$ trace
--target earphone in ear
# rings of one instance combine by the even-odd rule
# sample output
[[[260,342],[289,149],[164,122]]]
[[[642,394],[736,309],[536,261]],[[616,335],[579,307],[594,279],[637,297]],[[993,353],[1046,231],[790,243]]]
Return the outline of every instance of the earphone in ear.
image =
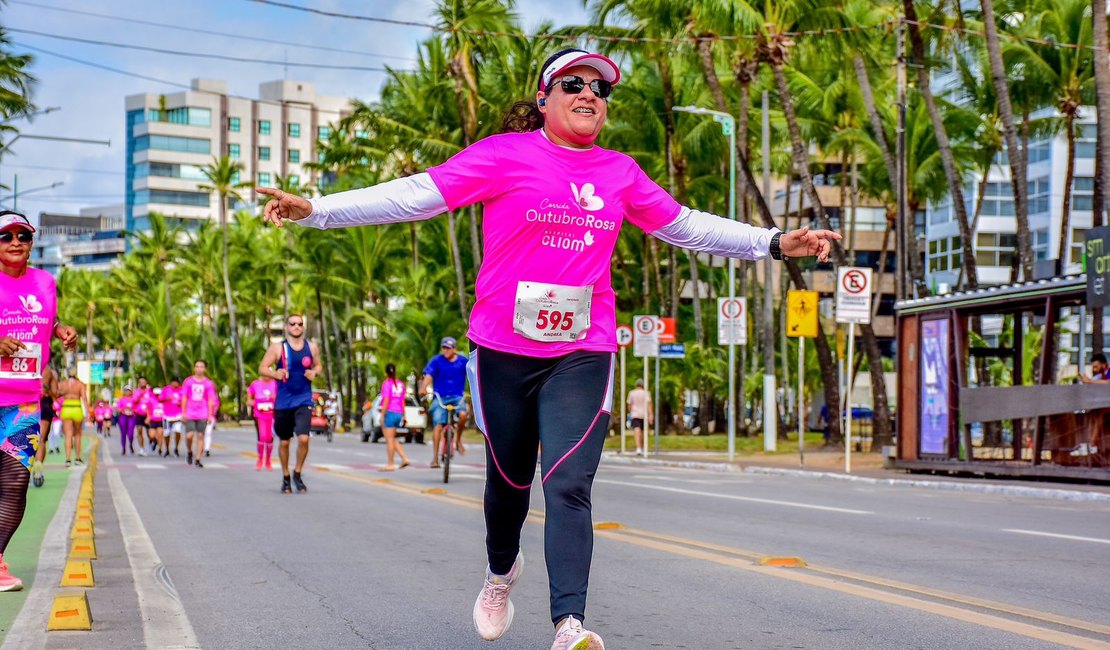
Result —
[[[538,105],[541,106],[545,106],[546,104],[546,99],[544,98],[540,98],[538,101]]]

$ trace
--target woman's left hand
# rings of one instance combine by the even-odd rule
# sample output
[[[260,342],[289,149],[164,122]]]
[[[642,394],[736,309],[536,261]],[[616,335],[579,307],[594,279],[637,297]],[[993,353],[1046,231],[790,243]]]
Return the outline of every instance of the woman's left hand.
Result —
[[[812,230],[807,227],[803,228],[785,233],[780,237],[779,246],[783,256],[790,258],[816,256],[820,262],[826,262],[831,251],[831,240],[842,240],[841,234],[828,230]]]
[[[54,332],[55,336],[61,340],[65,348],[71,351],[75,349],[78,341],[78,336],[76,331],[73,327],[61,324],[55,325]]]

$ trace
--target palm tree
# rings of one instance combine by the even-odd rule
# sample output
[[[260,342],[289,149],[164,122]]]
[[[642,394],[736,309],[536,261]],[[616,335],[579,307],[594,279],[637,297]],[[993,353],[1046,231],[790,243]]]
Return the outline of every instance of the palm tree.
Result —
[[[28,71],[34,59],[30,54],[16,55],[11,53],[11,42],[6,31],[0,26],[0,132],[16,130],[7,123],[10,119],[30,114],[36,108],[30,98],[36,79]],[[1,156],[4,148],[0,148]]]
[[[226,155],[219,158],[214,158],[213,162],[200,169],[210,183],[199,187],[216,194],[219,202],[218,212],[222,241],[222,263],[221,267],[230,332],[234,349],[238,382],[237,403],[238,414],[242,416],[242,399],[246,389],[243,356],[234,301],[232,295],[229,270],[230,262],[230,252],[228,244],[228,200],[242,201],[243,197],[238,190],[251,187],[251,183],[238,179],[245,166],[240,162],[234,162]]]
[[[1092,11],[1094,58],[1094,71],[1096,82],[1096,107],[1099,116],[1110,115],[1110,39],[1108,33],[1106,0],[1092,0]],[[1098,131],[1095,189],[1095,199],[1092,227],[1098,227],[1104,224],[1107,192],[1110,192],[1110,120],[1100,118],[1097,122]],[[1092,334],[1092,350],[1102,350],[1104,346],[1103,335],[1103,309],[1095,309]]]
[[[127,233],[137,241],[136,255],[150,258],[154,263],[153,267],[162,279],[163,297],[169,332],[169,340],[174,343],[177,339],[176,319],[171,291],[172,278],[171,273],[179,260],[181,239],[184,232],[179,223],[169,221],[160,213],[150,213],[150,228],[145,231]],[[168,347],[171,360],[173,375],[178,377],[180,373],[177,346],[172,344]]]

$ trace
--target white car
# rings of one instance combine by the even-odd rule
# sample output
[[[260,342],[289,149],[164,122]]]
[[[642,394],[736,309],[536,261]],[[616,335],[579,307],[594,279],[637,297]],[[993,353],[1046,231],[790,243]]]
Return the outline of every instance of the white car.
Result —
[[[424,432],[427,426],[428,418],[426,409],[409,393],[405,399],[405,411],[404,426],[398,427],[397,434],[404,437],[405,442],[423,444]],[[363,414],[361,442],[378,442],[383,436],[381,425],[381,394],[374,399],[370,410]]]

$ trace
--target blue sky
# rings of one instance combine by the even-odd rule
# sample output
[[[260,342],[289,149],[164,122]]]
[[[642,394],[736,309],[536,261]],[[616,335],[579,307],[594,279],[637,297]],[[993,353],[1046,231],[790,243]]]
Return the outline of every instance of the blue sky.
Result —
[[[418,42],[431,34],[428,30],[318,16],[243,0],[183,0],[179,2],[116,0],[93,2],[70,0],[10,0],[0,11],[0,22],[4,27],[85,39],[268,60],[354,66],[403,68],[412,64]],[[20,196],[18,208],[34,218],[42,211],[76,214],[81,208],[122,202],[124,177],[124,96],[142,92],[174,92],[174,86],[122,75],[19,46],[13,50],[36,56],[32,71],[38,80],[33,99],[40,108],[59,106],[61,110],[18,123],[22,133],[112,141],[111,147],[20,139],[0,161],[0,182],[11,187],[16,174],[21,192],[62,181],[63,186]],[[186,85],[194,76],[227,79],[230,93],[256,97],[259,82],[287,77],[280,65],[229,62],[119,49],[11,31],[8,36],[18,44],[42,49],[86,62]],[[385,76],[382,72],[289,68],[287,78],[314,82],[319,93],[375,100]],[[433,0],[292,0],[296,4],[345,13],[430,23]],[[546,19],[560,25],[585,23],[588,15],[578,0],[519,0],[516,10],[525,30]],[[84,12],[260,38],[269,42],[198,33],[72,13]],[[305,44],[351,51],[345,54],[295,46]]]

